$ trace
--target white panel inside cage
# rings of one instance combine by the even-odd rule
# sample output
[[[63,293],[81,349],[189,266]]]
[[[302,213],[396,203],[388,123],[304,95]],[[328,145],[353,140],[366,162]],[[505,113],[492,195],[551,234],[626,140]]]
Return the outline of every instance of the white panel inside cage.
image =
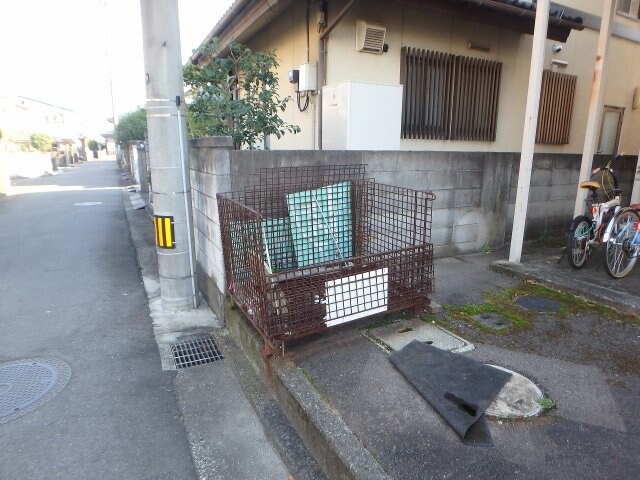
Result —
[[[386,311],[388,302],[388,268],[384,268],[332,280],[325,282],[326,292],[325,304],[327,313],[324,318],[328,327],[355,320]]]

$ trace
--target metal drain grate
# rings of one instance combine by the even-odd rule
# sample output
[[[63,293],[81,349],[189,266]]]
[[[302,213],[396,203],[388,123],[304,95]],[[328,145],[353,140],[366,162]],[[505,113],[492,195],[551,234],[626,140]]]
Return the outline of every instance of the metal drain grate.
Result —
[[[176,368],[179,369],[210,363],[224,358],[219,349],[213,337],[209,334],[201,334],[182,338],[170,343],[170,347],[172,352]]]

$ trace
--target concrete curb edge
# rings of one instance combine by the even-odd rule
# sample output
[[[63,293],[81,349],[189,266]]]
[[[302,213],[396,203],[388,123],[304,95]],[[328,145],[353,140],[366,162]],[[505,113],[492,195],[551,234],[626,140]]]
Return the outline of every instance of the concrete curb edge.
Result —
[[[294,363],[288,359],[274,358],[265,362],[260,355],[263,342],[260,336],[239,311],[227,302],[225,315],[229,332],[245,353],[253,367],[261,374],[287,416],[309,450],[328,477],[334,479],[374,480],[391,478],[380,464],[353,433],[335,411],[330,408],[316,389]]]
[[[637,317],[640,316],[640,307],[631,300],[631,296],[622,292],[615,292],[615,295],[620,298],[613,298],[602,288],[594,286],[587,290],[574,287],[567,281],[564,281],[556,275],[547,275],[540,269],[531,269],[519,264],[514,264],[504,260],[499,260],[494,262],[490,265],[490,269],[496,272],[513,276],[525,280],[531,280],[539,283],[545,286],[566,292],[579,297],[585,298],[590,301],[600,303],[608,307],[626,314],[632,315]]]

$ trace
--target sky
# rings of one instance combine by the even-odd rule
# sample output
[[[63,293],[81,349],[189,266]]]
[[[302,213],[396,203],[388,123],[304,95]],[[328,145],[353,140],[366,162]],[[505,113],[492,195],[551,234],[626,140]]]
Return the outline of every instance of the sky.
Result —
[[[108,131],[114,127],[106,121],[112,116],[111,83],[116,114],[121,115],[145,104],[144,74],[140,8],[139,0],[3,0],[0,18],[0,96],[24,96],[73,110],[85,119],[88,129],[97,133]],[[206,36],[231,4],[233,0],[178,0],[183,64]]]

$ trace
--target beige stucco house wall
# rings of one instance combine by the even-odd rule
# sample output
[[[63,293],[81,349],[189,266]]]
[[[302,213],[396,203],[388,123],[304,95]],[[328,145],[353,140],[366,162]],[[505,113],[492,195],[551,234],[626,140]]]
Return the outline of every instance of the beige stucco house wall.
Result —
[[[361,1],[341,21],[326,42],[326,84],[330,85],[348,80],[397,85],[400,81],[401,47],[408,46],[494,60],[503,63],[497,122],[497,136],[495,142],[479,142],[402,139],[400,150],[515,152],[520,151],[532,44],[531,35],[457,18],[421,7],[409,6],[401,3],[380,1]],[[279,60],[280,93],[294,97],[285,114],[286,121],[298,124],[302,130],[299,135],[286,135],[280,140],[271,138],[271,149],[316,149],[317,95],[311,96],[310,107],[301,113],[295,104],[294,86],[287,81],[288,72],[307,62],[317,63],[318,55],[317,2],[310,2],[309,29],[307,33],[307,1],[292,2],[282,14],[246,42],[254,49],[275,50]],[[572,31],[561,52],[553,55],[551,47],[555,42],[548,39],[545,54],[545,68],[578,76],[569,145],[536,145],[536,153],[582,153],[598,35],[598,30],[587,28],[581,31]],[[634,89],[640,86],[640,43],[614,36],[611,40],[605,89],[604,104],[625,108],[619,151],[636,154],[640,149],[640,109],[632,109]],[[355,50],[355,26],[357,18],[383,23],[387,28],[386,41],[390,49],[384,54],[361,53]],[[565,0],[563,4],[580,10],[591,16],[601,16],[602,0]],[[640,31],[640,22],[617,14],[615,21],[617,25]],[[333,18],[346,2],[330,1],[327,18]],[[469,40],[492,47],[488,53],[468,49]],[[553,58],[569,63],[565,68],[550,64]]]

